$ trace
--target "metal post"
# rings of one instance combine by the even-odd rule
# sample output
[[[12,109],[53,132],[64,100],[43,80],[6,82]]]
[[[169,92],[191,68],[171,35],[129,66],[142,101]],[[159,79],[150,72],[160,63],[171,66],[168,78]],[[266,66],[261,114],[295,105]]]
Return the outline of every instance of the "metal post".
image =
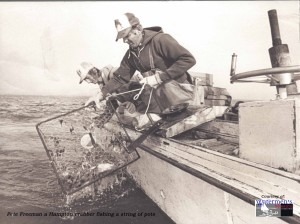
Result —
[[[231,76],[235,75],[236,69],[236,65],[237,55],[234,53],[233,52],[231,64],[230,76]]]
[[[277,15],[277,11],[275,10],[271,10],[269,11],[268,12],[269,20],[270,24],[272,39],[273,46],[277,46],[282,44],[280,33],[278,19]]]
[[[290,66],[291,64],[291,58],[290,60],[288,45],[286,44],[282,44],[279,27],[278,21],[277,12],[276,10],[269,10],[268,13],[271,31],[273,48],[272,46],[269,50],[269,53],[271,61],[272,67],[279,67]],[[297,92],[297,87],[295,83],[292,83],[292,74],[290,73],[284,73],[280,74],[277,74],[272,76],[276,79],[280,81],[279,82],[271,81],[271,85],[276,86],[277,88],[277,92],[282,100],[288,96],[286,95],[298,93]]]

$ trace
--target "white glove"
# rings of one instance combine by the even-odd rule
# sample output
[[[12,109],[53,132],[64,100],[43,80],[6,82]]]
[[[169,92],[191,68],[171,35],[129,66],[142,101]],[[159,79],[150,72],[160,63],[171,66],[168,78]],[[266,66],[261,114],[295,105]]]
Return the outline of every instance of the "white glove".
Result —
[[[104,99],[103,94],[100,90],[98,93],[97,91],[97,94],[91,97],[86,101],[85,106],[86,106],[92,103],[92,102],[96,102],[95,103],[98,109],[99,107],[100,109],[100,101],[102,101]]]
[[[140,82],[140,84],[144,84],[145,83],[149,85],[150,86],[155,88],[156,87],[162,83],[162,80],[160,78],[159,73],[155,73],[154,75],[143,78]]]

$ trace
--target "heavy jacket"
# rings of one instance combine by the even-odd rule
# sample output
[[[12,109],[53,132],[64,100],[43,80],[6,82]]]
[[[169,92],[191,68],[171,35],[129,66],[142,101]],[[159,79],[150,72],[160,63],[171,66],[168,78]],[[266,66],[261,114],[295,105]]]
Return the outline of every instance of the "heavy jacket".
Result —
[[[144,28],[144,37],[141,46],[140,45],[137,52],[132,49],[128,50],[122,60],[118,70],[114,72],[114,76],[106,85],[102,90],[104,95],[114,92],[120,88],[123,84],[128,83],[135,72],[137,70],[142,73],[149,71],[151,68],[149,54],[149,49],[151,50],[152,58],[153,56],[154,67],[164,72],[160,76],[162,81],[173,79],[181,83],[185,82],[187,79],[189,82],[189,77],[186,71],[196,64],[195,59],[190,52],[180,45],[173,37],[168,34],[165,34],[160,27]]]
[[[109,81],[109,80],[113,78],[115,76],[113,75],[116,70],[118,69],[118,67],[114,67],[111,65],[107,65],[101,69],[101,77],[104,84],[105,86]]]

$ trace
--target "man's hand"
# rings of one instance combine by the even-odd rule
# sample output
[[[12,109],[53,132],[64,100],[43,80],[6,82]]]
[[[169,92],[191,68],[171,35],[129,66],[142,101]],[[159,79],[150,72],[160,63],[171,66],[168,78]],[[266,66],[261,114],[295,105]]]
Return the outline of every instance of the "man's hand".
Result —
[[[100,108],[100,103],[99,105],[100,101],[101,101],[105,98],[104,97],[101,91],[97,92],[97,94],[91,97],[86,101],[85,106],[86,106],[94,102],[96,104],[97,108]]]
[[[162,80],[161,80],[158,72],[157,71],[154,75],[143,78],[140,82],[140,84],[144,84],[145,83],[149,85],[150,86],[155,88],[156,87],[162,83]]]
[[[128,101],[127,102],[121,103],[119,107],[119,111],[120,113],[124,113],[124,109],[128,109],[126,110],[131,114],[135,112],[136,112],[136,108],[134,104]]]

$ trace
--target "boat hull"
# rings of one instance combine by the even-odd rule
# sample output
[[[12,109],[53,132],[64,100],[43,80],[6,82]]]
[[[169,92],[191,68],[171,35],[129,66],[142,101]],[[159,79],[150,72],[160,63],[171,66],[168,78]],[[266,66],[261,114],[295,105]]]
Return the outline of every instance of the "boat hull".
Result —
[[[299,215],[300,189],[300,179],[299,175],[288,173],[276,169],[210,150],[199,146],[195,146],[179,141],[172,139],[167,139],[155,136],[149,136],[141,146],[137,149],[141,158],[128,166],[127,171],[141,189],[173,220],[178,224],[201,223],[283,223],[300,223]],[[261,198],[262,195],[272,195],[285,195],[285,199],[292,199],[294,203],[294,216],[277,218],[273,217],[255,217],[255,199]],[[133,140],[141,134],[131,129],[127,129],[129,134]],[[109,128],[114,129],[113,122],[110,122]]]

